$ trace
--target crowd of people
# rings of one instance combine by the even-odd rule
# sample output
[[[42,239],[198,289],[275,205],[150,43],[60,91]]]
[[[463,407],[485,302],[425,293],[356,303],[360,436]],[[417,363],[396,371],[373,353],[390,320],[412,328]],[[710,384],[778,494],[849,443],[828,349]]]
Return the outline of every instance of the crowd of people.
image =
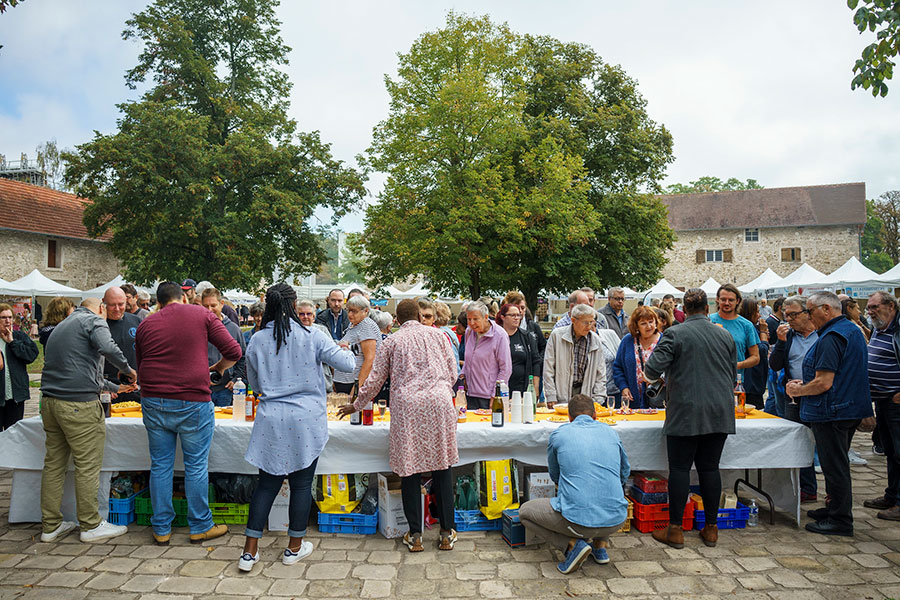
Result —
[[[900,520],[900,307],[896,298],[880,291],[869,297],[864,318],[855,300],[825,292],[756,302],[729,283],[718,288],[713,314],[705,291],[688,289],[680,305],[671,297],[626,313],[622,288],[609,288],[605,306],[595,310],[595,291],[583,287],[568,296],[568,310],[546,337],[520,292],[511,291],[498,303],[487,297],[466,303],[455,320],[447,304],[425,299],[400,301],[394,315],[375,309],[361,290],[331,290],[324,311],[283,283],[274,286],[241,317],[213,286],[190,281],[159,284],[154,307],[130,286],[110,287],[101,299],[88,298],[77,307],[64,297],[51,300],[38,336],[45,349],[40,411],[48,441],[41,495],[43,541],[53,541],[79,526],[83,542],[122,535],[128,528],[100,520],[97,504],[98,475],[103,456],[105,421],[98,394],[108,391],[115,400],[140,400],[149,443],[153,539],[167,545],[173,523],[172,488],[176,438],[181,438],[191,542],[199,543],[225,534],[227,527],[213,523],[207,500],[207,462],[214,426],[214,406],[231,405],[234,382],[243,378],[262,399],[245,457],[261,473],[252,501],[239,568],[248,572],[259,559],[258,546],[274,498],[286,477],[291,487],[288,539],[282,562],[292,565],[312,552],[305,538],[316,462],[328,438],[326,395],[332,391],[351,396],[338,412],[342,418],[383,397],[391,406],[389,466],[401,477],[403,507],[410,527],[402,542],[413,552],[422,551],[420,480],[430,472],[440,527],[440,550],[451,550],[455,543],[451,468],[457,461],[455,391],[464,388],[469,409],[488,409],[498,380],[523,393],[531,384],[543,403],[567,403],[570,424],[553,431],[548,446],[549,475],[560,485],[555,499],[526,501],[519,513],[525,526],[564,552],[559,571],[571,573],[589,556],[608,563],[606,540],[626,520],[627,506],[622,489],[630,469],[626,453],[613,429],[595,420],[595,403],[626,410],[665,406],[671,525],[652,534],[657,541],[679,549],[685,542],[680,520],[688,499],[690,470],[696,467],[707,516],[701,542],[716,545],[720,485],[719,462],[728,435],[735,433],[734,387],[743,384],[749,405],[810,427],[816,443],[816,462],[801,470],[801,502],[817,502],[816,469],[821,469],[826,485],[826,505],[809,512],[808,530],[829,535],[852,535],[851,440],[857,429],[875,429],[874,444],[889,459],[884,496],[864,502],[883,519]],[[38,356],[37,346],[27,333],[12,328],[12,308],[0,303],[0,367],[4,429],[20,419],[28,391],[27,365]],[[74,460],[79,523],[63,521],[60,509],[62,482],[70,457]]]

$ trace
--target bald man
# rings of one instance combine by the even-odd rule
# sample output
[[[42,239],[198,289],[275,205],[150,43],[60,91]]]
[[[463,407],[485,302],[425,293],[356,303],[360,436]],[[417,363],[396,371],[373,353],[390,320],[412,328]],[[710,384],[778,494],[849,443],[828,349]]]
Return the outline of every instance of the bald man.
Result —
[[[127,312],[127,295],[122,288],[114,286],[107,289],[103,297],[107,323],[113,340],[125,356],[131,369],[137,369],[137,363],[135,351],[135,337],[137,328],[141,321],[140,316]],[[104,388],[112,394],[114,403],[127,401],[140,402],[140,397],[133,385],[120,380],[118,369],[107,362],[103,366]]]

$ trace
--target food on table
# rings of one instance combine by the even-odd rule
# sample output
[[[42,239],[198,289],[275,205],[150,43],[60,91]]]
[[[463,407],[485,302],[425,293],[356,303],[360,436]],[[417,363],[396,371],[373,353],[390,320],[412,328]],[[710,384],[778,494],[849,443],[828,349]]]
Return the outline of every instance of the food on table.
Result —
[[[567,415],[568,413],[568,408],[567,403],[561,403],[559,404],[555,404],[553,408],[556,413],[562,415]]]

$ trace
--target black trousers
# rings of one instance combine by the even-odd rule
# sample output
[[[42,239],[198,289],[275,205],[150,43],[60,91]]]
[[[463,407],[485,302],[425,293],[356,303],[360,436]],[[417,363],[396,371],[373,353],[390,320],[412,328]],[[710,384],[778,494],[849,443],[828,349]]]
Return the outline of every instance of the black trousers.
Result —
[[[448,531],[454,528],[454,499],[452,486],[451,469],[432,471],[432,493],[435,497],[441,529]],[[421,473],[401,478],[401,495],[404,513],[408,521],[410,534],[422,533],[421,525],[423,517],[421,499]]]
[[[860,422],[860,419],[823,422],[815,422],[811,423],[823,475],[829,500],[827,504],[828,520],[840,526],[851,529],[853,525],[852,508],[852,483],[848,453],[853,435]]]
[[[0,432],[10,428],[24,417],[24,411],[25,403],[9,399],[4,402],[0,407]]]
[[[720,497],[722,488],[719,464],[728,433],[712,433],[698,436],[667,436],[667,450],[669,466],[669,479],[668,484],[670,524],[682,526],[684,512],[690,490],[690,469],[695,465],[698,473],[700,490],[705,512],[705,524],[716,525]]]
[[[354,384],[352,383],[344,383],[333,381],[333,388],[335,393],[351,394]]]
[[[467,405],[467,410],[486,409],[490,409],[492,398],[485,398],[466,395]]]
[[[894,402],[890,399],[876,401],[877,430],[880,436],[880,442],[885,454],[887,465],[887,486],[884,493],[884,497],[896,504],[900,503],[900,404]]]

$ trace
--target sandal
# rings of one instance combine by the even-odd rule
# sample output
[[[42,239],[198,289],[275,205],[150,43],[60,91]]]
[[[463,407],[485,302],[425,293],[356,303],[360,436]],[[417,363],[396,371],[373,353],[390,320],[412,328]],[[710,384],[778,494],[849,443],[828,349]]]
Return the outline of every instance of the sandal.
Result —
[[[442,531],[440,535],[440,539],[439,550],[443,550],[447,551],[452,550],[458,538],[457,533],[453,528],[446,533]]]
[[[424,551],[424,546],[422,545],[422,541],[421,534],[416,534],[412,537],[408,531],[403,537],[402,542],[408,547],[410,552],[420,552]]]

